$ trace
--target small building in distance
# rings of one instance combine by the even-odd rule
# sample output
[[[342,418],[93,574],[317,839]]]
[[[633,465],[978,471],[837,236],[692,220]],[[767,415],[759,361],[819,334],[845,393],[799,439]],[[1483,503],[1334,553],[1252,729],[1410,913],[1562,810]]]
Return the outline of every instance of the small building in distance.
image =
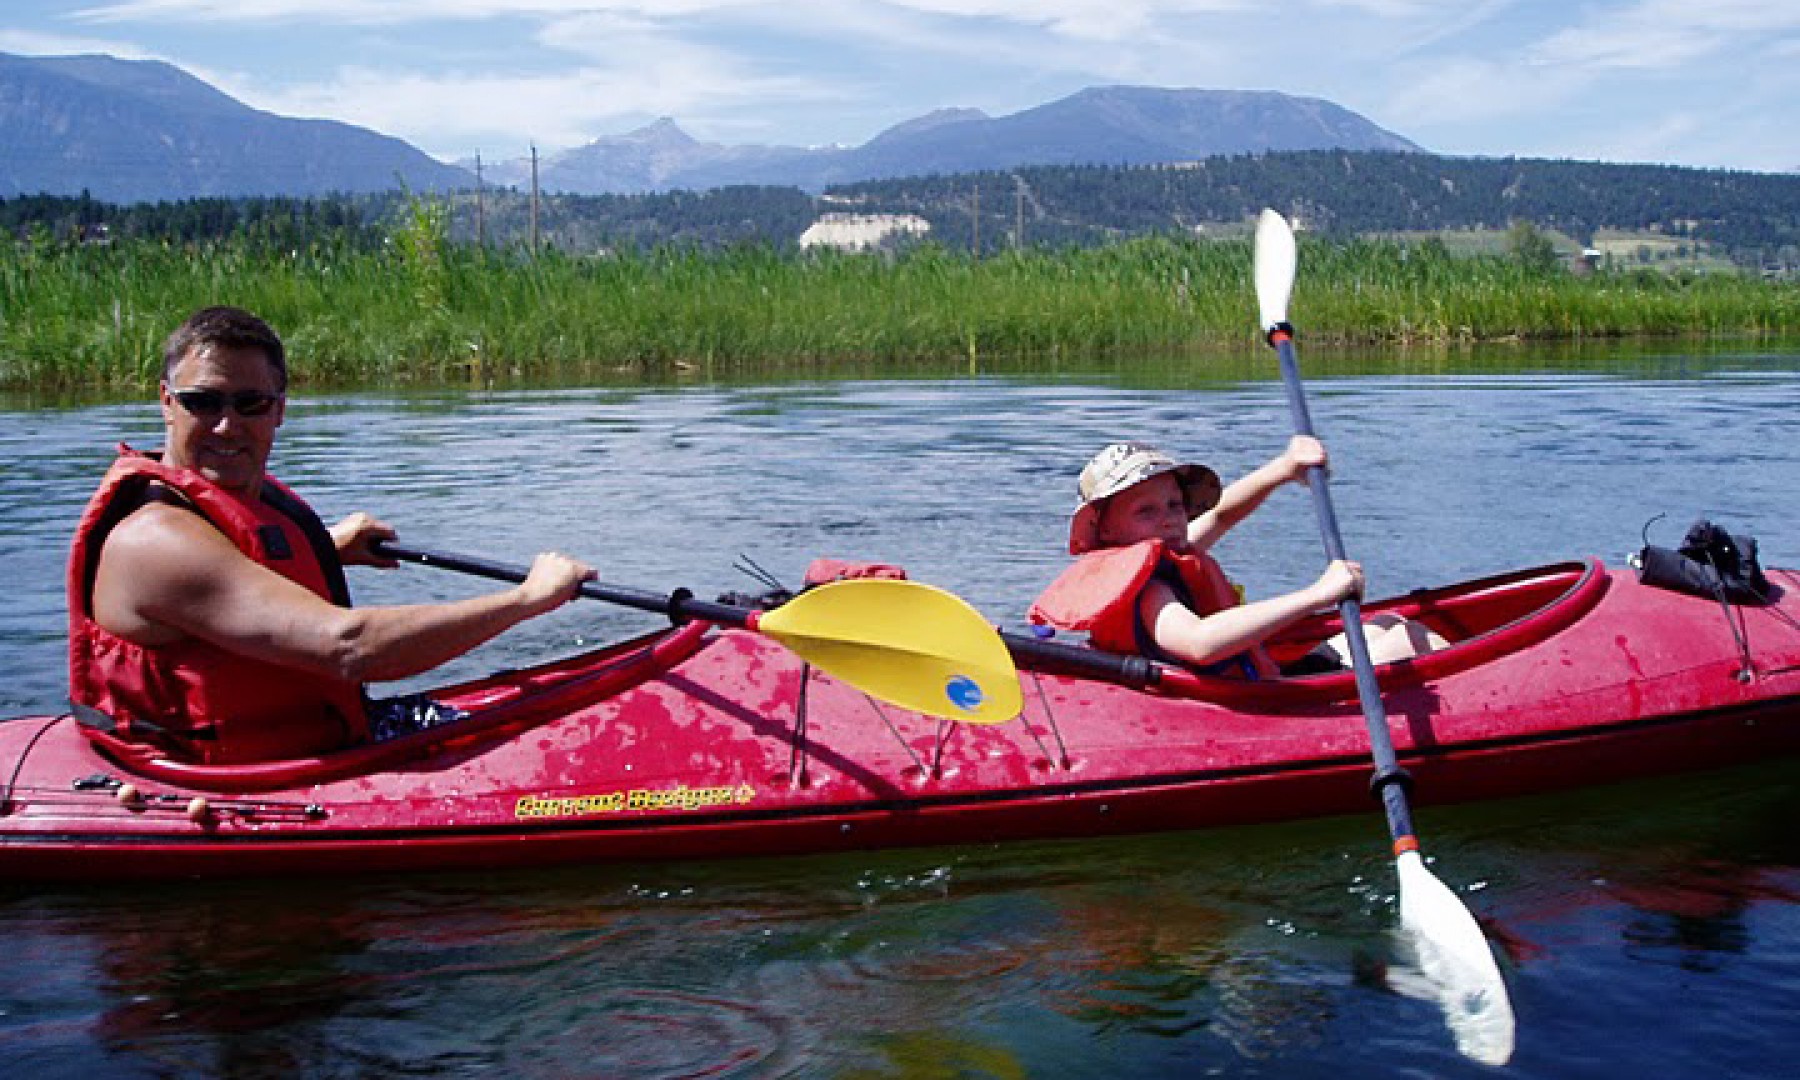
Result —
[[[930,223],[921,217],[909,214],[860,214],[840,212],[831,212],[824,214],[801,234],[799,242],[802,249],[823,246],[846,250],[860,250],[879,246],[892,237],[914,237],[926,235],[930,230]]]

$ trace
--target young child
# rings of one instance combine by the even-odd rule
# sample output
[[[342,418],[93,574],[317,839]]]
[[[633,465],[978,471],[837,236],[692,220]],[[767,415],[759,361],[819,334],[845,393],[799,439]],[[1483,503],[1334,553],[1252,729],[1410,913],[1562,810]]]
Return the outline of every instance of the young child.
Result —
[[[1341,634],[1283,670],[1261,645],[1281,630],[1364,590],[1363,569],[1355,562],[1333,561],[1309,587],[1246,604],[1207,551],[1286,482],[1303,482],[1310,467],[1327,465],[1327,454],[1317,439],[1296,435],[1282,454],[1222,490],[1216,472],[1198,464],[1180,464],[1153,446],[1120,442],[1103,448],[1083,469],[1079,483],[1080,502],[1071,522],[1069,551],[1080,558],[1032,605],[1031,621],[1088,633],[1096,648],[1180,662],[1210,675],[1264,679],[1337,670],[1349,665],[1349,650]],[[1384,614],[1364,622],[1372,659],[1377,664],[1419,655],[1447,644],[1420,624]]]

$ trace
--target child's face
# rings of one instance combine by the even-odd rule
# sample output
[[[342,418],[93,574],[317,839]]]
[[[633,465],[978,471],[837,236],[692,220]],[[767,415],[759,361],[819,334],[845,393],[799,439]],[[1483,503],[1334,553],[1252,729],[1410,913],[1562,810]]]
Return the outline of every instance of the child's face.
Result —
[[[1149,539],[1161,539],[1175,548],[1184,546],[1189,519],[1183,494],[1174,473],[1162,473],[1139,483],[1108,499],[1100,514],[1099,529],[1101,543],[1107,547],[1122,547]]]

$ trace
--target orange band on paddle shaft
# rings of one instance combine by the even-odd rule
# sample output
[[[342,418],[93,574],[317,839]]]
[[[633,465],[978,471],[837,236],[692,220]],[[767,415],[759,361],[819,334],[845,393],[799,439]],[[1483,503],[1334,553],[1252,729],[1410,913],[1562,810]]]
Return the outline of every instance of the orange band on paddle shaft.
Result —
[[[1393,846],[1394,855],[1398,856],[1409,851],[1416,852],[1420,850],[1419,842],[1415,836],[1407,835],[1395,839]]]
[[[1277,326],[1269,331],[1268,336],[1268,342],[1272,346],[1282,341],[1292,341],[1292,332],[1282,326]]]

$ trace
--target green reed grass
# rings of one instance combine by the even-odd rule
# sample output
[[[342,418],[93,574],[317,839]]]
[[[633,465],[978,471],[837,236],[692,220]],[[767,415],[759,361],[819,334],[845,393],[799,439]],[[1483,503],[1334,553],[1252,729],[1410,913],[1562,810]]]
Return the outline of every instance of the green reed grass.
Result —
[[[270,252],[241,241],[183,248],[143,240],[99,248],[38,243],[0,248],[0,386],[37,389],[140,388],[155,384],[161,339],[190,311],[215,302],[244,306],[266,317],[288,340],[297,380],[316,385],[458,380],[513,381],[613,370],[656,376],[689,369],[724,375],[736,370],[990,358],[1083,357],[1254,344],[1257,334],[1248,241],[1153,237],[1086,249],[1019,251],[981,259],[928,244],[900,254],[790,253],[763,248],[654,250],[588,257],[484,251],[413,237],[385,252],[334,250]],[[1800,333],[1800,287],[1744,277],[1603,272],[1583,279],[1497,255],[1454,256],[1438,244],[1304,239],[1292,315],[1309,340],[1360,343]]]

